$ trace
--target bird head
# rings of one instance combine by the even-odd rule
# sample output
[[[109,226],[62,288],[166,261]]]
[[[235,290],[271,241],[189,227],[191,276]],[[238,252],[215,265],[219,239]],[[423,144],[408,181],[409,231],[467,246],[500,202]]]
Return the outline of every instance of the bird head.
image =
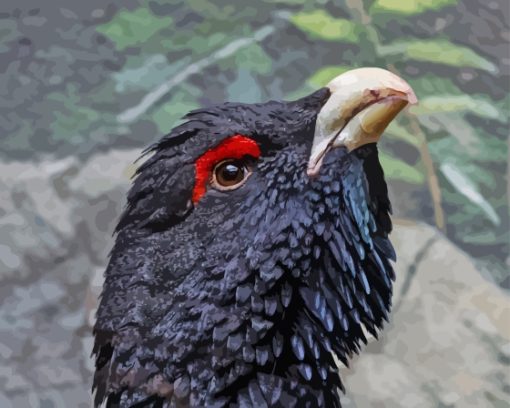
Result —
[[[366,331],[376,336],[390,310],[395,253],[387,236],[391,232],[390,207],[383,171],[379,163],[376,142],[387,125],[404,106],[417,100],[408,83],[387,71],[375,68],[364,68],[343,73],[321,89],[297,101],[254,104],[227,103],[190,112],[180,126],[147,150],[152,155],[140,166],[117,230],[116,240],[107,269],[94,331],[96,405],[106,399],[111,406],[175,403],[179,406],[290,406],[307,401],[313,406],[340,406],[339,390],[343,390],[337,367],[337,359],[344,362],[366,342]]]

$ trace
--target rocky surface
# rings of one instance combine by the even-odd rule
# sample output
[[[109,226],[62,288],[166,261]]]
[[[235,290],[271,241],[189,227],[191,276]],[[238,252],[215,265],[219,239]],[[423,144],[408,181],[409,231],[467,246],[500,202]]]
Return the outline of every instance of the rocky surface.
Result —
[[[397,277],[392,318],[378,342],[372,341],[344,374],[349,403],[347,407],[507,407],[510,400],[510,333],[509,296],[493,284],[483,279],[470,258],[447,240],[444,236],[428,226],[407,222],[398,222],[392,236],[399,258],[396,267]]]
[[[92,340],[90,331],[103,271],[112,242],[111,234],[122,207],[138,151],[111,151],[82,162],[72,158],[59,161],[44,161],[36,166],[15,162],[0,164],[0,407],[90,407],[91,359]],[[508,294],[482,277],[472,260],[433,228],[415,222],[396,222],[393,238],[399,256],[392,318],[378,342],[371,340],[360,357],[355,358],[350,369],[342,369],[347,392],[344,401],[346,407],[508,407],[510,396],[510,331]]]

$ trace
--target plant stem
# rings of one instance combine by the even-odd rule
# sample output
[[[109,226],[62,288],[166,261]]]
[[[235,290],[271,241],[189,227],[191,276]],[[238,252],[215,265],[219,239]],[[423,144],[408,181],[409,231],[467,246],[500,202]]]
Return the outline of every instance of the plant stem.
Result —
[[[440,185],[427,142],[426,136],[422,130],[417,118],[406,110],[405,114],[407,117],[413,134],[415,135],[419,142],[418,147],[421,159],[425,166],[428,186],[428,188],[433,204],[435,225],[438,229],[445,232],[445,220],[444,211],[442,207],[442,197]],[[388,67],[392,72],[399,76],[402,76],[393,64],[389,64]]]
[[[422,162],[424,163],[427,175],[428,188],[432,199],[433,204],[435,224],[440,231],[445,231],[445,220],[444,211],[442,207],[442,196],[438,178],[425,136],[416,118],[410,114],[407,114],[409,119],[410,125],[413,132],[420,140],[419,146],[419,150]]]

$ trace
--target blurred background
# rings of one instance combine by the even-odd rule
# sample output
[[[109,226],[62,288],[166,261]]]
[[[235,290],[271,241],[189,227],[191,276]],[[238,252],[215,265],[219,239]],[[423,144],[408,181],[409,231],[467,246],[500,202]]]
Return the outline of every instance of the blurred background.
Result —
[[[318,0],[233,1],[219,0],[144,0],[68,2],[16,1],[0,5],[0,304],[0,407],[90,407],[91,345],[90,329],[113,232],[140,150],[172,129],[189,110],[225,101],[262,102],[271,99],[297,99],[324,85],[333,77],[351,68],[366,66],[386,67],[408,80],[421,102],[402,115],[385,131],[379,154],[389,183],[397,226],[394,237],[399,257],[394,317],[381,342],[369,344],[365,353],[345,375],[348,392],[344,402],[347,407],[436,406],[509,406],[510,321],[508,315],[509,268],[508,149],[510,98],[510,5],[507,0]]]

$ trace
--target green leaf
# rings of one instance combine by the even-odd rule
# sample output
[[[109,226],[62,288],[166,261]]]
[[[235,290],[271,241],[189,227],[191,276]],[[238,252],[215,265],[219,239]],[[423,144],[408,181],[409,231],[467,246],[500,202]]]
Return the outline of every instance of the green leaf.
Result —
[[[378,54],[384,57],[391,55],[402,55],[402,57],[420,61],[435,63],[458,67],[469,67],[484,70],[493,73],[497,73],[498,69],[495,64],[478,54],[469,48],[455,44],[447,40],[441,40],[418,40],[402,41],[387,45],[382,45],[378,47]]]
[[[303,12],[295,14],[290,18],[290,21],[313,38],[316,38],[331,41],[341,41],[349,43],[357,43],[361,29],[358,25],[350,20],[332,17],[332,16],[323,10],[315,10],[311,12]]]
[[[272,60],[264,50],[264,49],[257,44],[252,44],[247,47],[242,48],[234,55],[234,59],[238,68],[246,69],[253,72],[260,74],[269,74],[272,70]]]
[[[491,230],[484,229],[481,229],[462,236],[462,241],[467,243],[479,245],[489,245],[494,244],[497,240],[501,240],[506,237],[497,236],[495,232]]]
[[[455,112],[454,113],[448,112],[450,113],[439,113],[432,115],[426,115],[419,117],[420,123],[421,123],[430,130],[435,133],[443,132],[456,139],[458,143],[462,145],[465,149],[474,153],[476,152],[479,138],[475,131],[470,125],[462,116]]]
[[[74,106],[73,109],[67,112],[54,112],[55,120],[50,127],[54,132],[53,136],[55,140],[71,139],[76,132],[86,130],[91,123],[98,121],[100,117],[99,113],[88,107],[80,106]]]
[[[115,43],[117,49],[122,50],[128,47],[136,45],[141,45],[146,41],[154,34],[158,31],[171,25],[172,21],[170,16],[160,17],[156,16],[146,8],[141,7],[133,11],[122,11],[116,14],[110,22],[96,27],[97,31],[103,34]]]
[[[232,81],[230,81],[226,87],[227,100],[245,103],[258,103],[262,102],[262,96],[261,89],[254,76],[251,71],[244,68],[238,70],[236,78]]]
[[[418,14],[428,10],[438,10],[444,7],[452,4],[456,4],[457,0],[376,0],[373,4],[370,11],[373,13],[382,13],[382,12],[406,15]]]
[[[186,3],[188,7],[199,15],[204,16],[208,19],[215,20],[219,22],[223,21],[227,21],[231,19],[236,10],[236,7],[232,5],[216,5],[214,1],[204,0],[192,0]]]
[[[307,81],[309,85],[315,88],[323,87],[331,80],[337,76],[354,68],[355,67],[341,66],[327,66],[315,72]]]
[[[271,5],[278,4],[282,4],[290,6],[299,5],[303,5],[307,3],[310,3],[310,0],[264,0],[264,3],[267,3]]]
[[[420,99],[426,96],[438,95],[438,94],[461,95],[465,94],[462,90],[455,85],[451,79],[439,76],[436,74],[428,73],[415,78],[406,79]]]
[[[201,107],[197,101],[197,98],[200,94],[200,89],[190,85],[186,85],[181,87],[172,97],[168,102],[161,105],[152,113],[151,118],[157,126],[161,133],[166,133],[185,115],[192,110]]]
[[[139,90],[150,90],[170,78],[191,63],[191,57],[187,56],[170,64],[164,54],[156,54],[154,55],[146,55],[142,57],[138,56],[129,58],[122,71],[113,73],[113,78],[115,81],[115,91],[119,93],[128,93]]]
[[[447,217],[449,225],[454,227],[453,231],[457,240],[464,242],[475,241],[470,239],[473,235],[481,238],[479,243],[484,245],[491,244],[497,244],[498,240],[500,244],[508,243],[508,235],[501,230],[502,225],[495,227],[493,224],[477,205],[468,200],[448,183],[448,187],[442,189],[442,198],[446,208],[450,208]],[[487,231],[486,241],[482,237],[481,231]],[[492,235],[492,240],[488,237]]]
[[[16,38],[22,36],[18,29],[17,21],[13,19],[9,20],[3,19],[0,25],[0,53],[3,53],[9,51],[8,43]]]
[[[385,137],[387,136],[393,139],[397,139],[405,142],[413,146],[418,147],[420,142],[416,136],[414,135],[398,122],[398,119],[390,123],[388,127],[384,132]]]
[[[404,181],[413,184],[422,184],[425,180],[424,174],[418,170],[414,167],[400,160],[390,156],[382,152],[379,152],[379,158],[385,174],[388,179],[394,179]]]
[[[188,31],[178,32],[170,37],[167,37],[163,35],[159,36],[159,49],[169,49],[174,52],[181,51],[186,51],[192,54],[194,59],[205,54],[209,54],[213,49],[221,47],[231,41],[231,38],[241,34],[237,33],[210,32],[204,33],[207,28],[211,29],[210,25],[201,24],[195,27],[192,36]]]
[[[52,104],[54,108],[51,114],[53,121],[49,124],[52,134],[52,139],[56,141],[64,141],[72,144],[77,145],[90,137],[90,127],[103,119],[101,112],[97,111],[93,109],[83,102],[82,97],[75,84],[68,84],[64,92],[53,92],[46,95],[47,103]]]
[[[254,43],[240,49],[228,58],[222,59],[218,62],[218,66],[222,71],[231,70],[244,70],[262,75],[266,75],[272,72],[272,60],[260,45]]]
[[[452,95],[444,94],[442,95],[430,96],[420,99],[419,104],[411,107],[410,110],[414,115],[430,115],[438,113],[469,112],[478,116],[490,119],[495,119],[501,121],[505,121],[505,116],[496,109],[492,103],[486,101],[486,100],[468,95]]]
[[[268,3],[272,5],[276,4],[291,5],[301,5],[305,4],[310,1],[308,0],[264,0],[265,3]]]
[[[428,142],[428,144],[431,155],[436,163],[450,163],[462,170],[462,173],[478,186],[483,186],[494,196],[495,191],[498,187],[498,179],[502,179],[500,175],[491,170],[489,166],[483,165],[483,161],[504,163],[508,149],[503,142],[493,143],[493,139],[485,140],[479,140],[477,145],[470,149],[457,139],[452,137],[446,137]],[[501,152],[495,154],[494,150],[497,146],[501,147]],[[497,156],[504,159],[496,161]],[[491,156],[495,157],[491,161]]]
[[[456,190],[474,204],[477,205],[496,226],[500,224],[500,219],[492,206],[478,190],[472,181],[462,173],[458,167],[450,163],[444,163],[440,165],[440,170],[446,178]]]
[[[316,88],[309,85],[307,81],[299,87],[290,92],[286,93],[284,99],[290,101],[294,101],[302,98],[310,94],[315,91],[316,91]]]
[[[508,159],[508,150],[509,148],[507,140],[501,140],[495,137],[492,131],[488,131],[485,129],[477,127],[473,127],[479,136],[478,139],[477,144],[474,148],[476,152],[476,159],[481,162],[492,163],[506,163]],[[507,127],[503,128],[508,131]]]
[[[471,162],[475,161],[489,163],[502,163],[506,162],[508,155],[508,145],[505,140],[501,140],[496,136],[494,130],[498,128],[492,126],[488,129],[471,125],[471,123],[455,112],[451,113],[440,113],[428,116],[428,115],[418,117],[421,123],[431,132],[443,136],[447,135],[446,140],[440,142],[444,144],[439,150],[443,149],[442,156],[444,156],[446,152],[450,152],[460,158],[466,159]],[[431,141],[432,146],[440,141]],[[492,175],[487,179],[493,180]],[[483,168],[476,171],[483,172]]]

